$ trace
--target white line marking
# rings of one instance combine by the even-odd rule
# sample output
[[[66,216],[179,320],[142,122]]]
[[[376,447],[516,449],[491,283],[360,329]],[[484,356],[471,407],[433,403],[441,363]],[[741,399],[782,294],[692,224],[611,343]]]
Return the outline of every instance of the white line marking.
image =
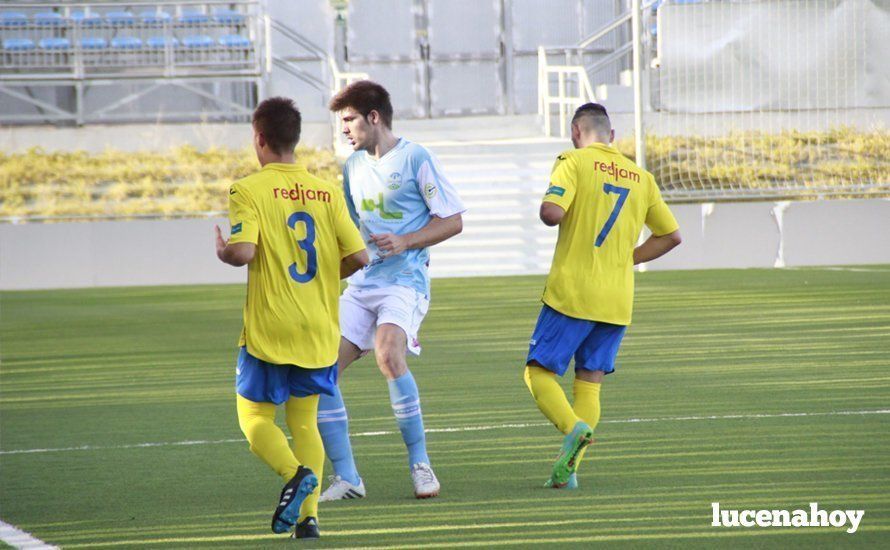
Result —
[[[685,421],[785,418],[890,414],[890,409],[879,409],[877,410],[861,410],[820,412],[746,414],[697,416],[686,416],[601,420],[601,424],[622,424]],[[77,451],[112,450],[177,446],[208,445],[234,443],[245,443],[245,438],[236,439],[206,440],[191,440],[172,442],[143,443],[115,446],[94,446],[86,445],[73,447],[25,449],[0,451],[0,455],[9,455]],[[550,422],[537,422],[535,423],[507,423],[503,424],[426,429],[425,433],[443,433],[466,432],[549,426]],[[350,437],[373,437],[400,434],[394,430],[383,430],[352,433]]]
[[[35,549],[50,550],[48,549],[58,550],[58,547],[50,545],[41,540],[34,537],[28,533],[19,529],[12,525],[0,520],[0,540],[16,549]]]
[[[833,266],[793,266],[785,268],[791,270],[814,270],[831,271],[854,272],[888,272],[888,269],[872,268],[859,268],[855,267]]]

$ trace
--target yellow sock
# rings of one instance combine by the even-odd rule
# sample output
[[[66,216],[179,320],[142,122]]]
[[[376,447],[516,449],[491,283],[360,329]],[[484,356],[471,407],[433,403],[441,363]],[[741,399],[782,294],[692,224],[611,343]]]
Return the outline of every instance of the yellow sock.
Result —
[[[574,381],[573,390],[574,402],[573,409],[576,415],[584,421],[594,430],[599,422],[601,412],[600,399],[600,395],[601,383],[596,383],[580,380],[576,378]],[[584,454],[586,448],[581,451],[576,462],[579,466]]]
[[[564,435],[571,432],[575,424],[580,420],[573,410],[556,378],[556,374],[544,368],[533,366],[527,366],[524,375],[525,381],[540,410]]]
[[[317,414],[319,395],[300,398],[291,397],[286,404],[286,414],[287,424],[293,438],[293,454],[298,461],[311,469],[321,482],[322,479],[325,455],[321,437],[317,425]],[[299,522],[310,516],[318,518],[318,499],[320,495],[321,483],[301,504]]]
[[[275,423],[275,404],[254,402],[236,394],[239,424],[250,445],[250,450],[257,456],[269,465],[273,470],[287,482],[294,476],[300,464],[290,448],[285,434]]]

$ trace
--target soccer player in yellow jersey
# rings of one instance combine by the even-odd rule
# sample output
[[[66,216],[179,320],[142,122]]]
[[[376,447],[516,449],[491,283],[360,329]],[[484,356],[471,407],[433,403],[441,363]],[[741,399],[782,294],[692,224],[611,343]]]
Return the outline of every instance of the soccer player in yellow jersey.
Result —
[[[558,241],[543,295],[543,306],[531,339],[524,378],[540,410],[566,436],[546,487],[577,488],[576,470],[600,417],[600,388],[604,375],[613,372],[620,343],[631,318],[634,282],[633,265],[653,260],[681,243],[677,222],[662,198],[653,176],[610,146],[615,136],[605,107],[590,102],[577,109],[572,121],[572,139],[575,149],[558,155],[540,210],[540,218],[547,226],[559,225]],[[573,356],[575,361],[574,402],[570,405],[556,378],[565,373]],[[635,246],[644,224],[653,232],[641,246]]]
[[[295,163],[294,149],[300,138],[301,115],[291,100],[279,97],[262,101],[253,115],[254,145],[262,171],[235,182],[229,190],[230,238],[226,242],[217,226],[216,249],[220,261],[236,266],[248,265],[248,286],[236,373],[236,395],[239,424],[253,452],[286,481],[271,523],[273,531],[281,534],[295,528],[295,538],[318,538],[318,479],[322,474],[324,453],[316,422],[319,394],[332,394],[338,377],[337,359],[339,342],[338,303],[341,280],[369,263],[364,242],[349,213],[340,187],[312,176],[305,168]],[[275,423],[276,405],[285,404],[287,425],[294,440],[291,448],[284,433]]]

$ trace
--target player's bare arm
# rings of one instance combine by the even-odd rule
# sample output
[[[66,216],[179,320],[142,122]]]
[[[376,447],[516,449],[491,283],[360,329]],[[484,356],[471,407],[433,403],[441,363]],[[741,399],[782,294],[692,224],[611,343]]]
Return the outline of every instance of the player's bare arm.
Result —
[[[223,238],[221,230],[218,225],[215,227],[216,237],[216,252],[218,257],[222,262],[237,267],[244,266],[254,259],[256,251],[256,245],[253,243],[235,243],[229,244],[227,239]]]
[[[554,226],[559,224],[563,218],[566,212],[564,209],[557,204],[545,201],[541,204],[539,216],[543,223],[548,226]]]
[[[345,257],[341,260],[340,269],[340,278],[345,279],[369,264],[369,257],[366,250],[362,250],[360,251]]]
[[[432,215],[428,224],[418,231],[399,235],[388,233],[372,234],[371,239],[386,256],[391,256],[399,254],[409,249],[421,249],[440,243],[460,233],[463,228],[462,215],[460,213],[444,218]]]
[[[652,235],[641,245],[635,248],[633,254],[634,265],[651,261],[660,257],[679,245],[682,241],[679,230],[660,236]]]

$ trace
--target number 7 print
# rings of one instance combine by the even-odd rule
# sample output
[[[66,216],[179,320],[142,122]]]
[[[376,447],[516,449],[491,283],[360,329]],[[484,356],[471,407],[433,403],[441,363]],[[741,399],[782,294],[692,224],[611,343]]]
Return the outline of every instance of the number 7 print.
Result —
[[[604,193],[608,194],[613,193],[618,194],[619,196],[608,219],[600,232],[596,237],[595,246],[600,247],[611,230],[629,194],[630,189],[616,186],[606,183],[603,188]]]

